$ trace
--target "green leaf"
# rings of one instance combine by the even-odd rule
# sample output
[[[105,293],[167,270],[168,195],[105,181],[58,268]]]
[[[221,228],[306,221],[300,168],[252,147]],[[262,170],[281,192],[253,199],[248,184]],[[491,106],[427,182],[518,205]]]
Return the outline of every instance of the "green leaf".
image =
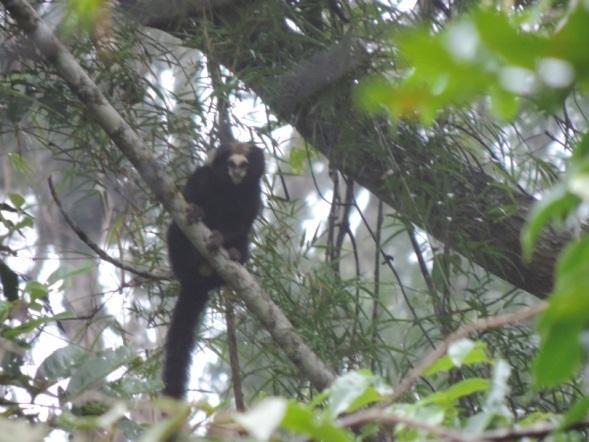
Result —
[[[50,286],[60,281],[67,281],[75,276],[85,273],[89,271],[93,268],[94,264],[90,262],[84,264],[79,267],[75,268],[65,267],[60,267],[49,276],[47,281]]]
[[[485,342],[481,341],[473,341],[469,339],[462,339],[450,345],[447,355],[435,361],[428,369],[424,371],[424,375],[429,376],[439,372],[444,372],[456,367],[460,367],[463,365],[470,365],[478,363],[490,362],[487,352],[487,347]]]
[[[287,408],[281,424],[283,428],[287,429],[295,433],[306,434],[309,428],[315,425],[314,421],[315,417],[315,411],[307,406],[292,401],[287,403]]]
[[[103,413],[102,411],[105,407],[105,404],[94,402],[96,403],[86,403],[84,406],[92,408],[89,410],[84,410],[79,415],[68,412],[61,413],[57,419],[58,425],[69,430],[92,430],[112,427],[117,422],[123,418],[129,411],[124,403],[119,402],[115,404]],[[98,407],[98,410],[93,409]]]
[[[25,216],[16,224],[14,229],[17,230],[22,229],[28,227],[33,227],[34,223],[33,218],[29,216]]]
[[[520,98],[500,87],[493,87],[490,91],[490,110],[493,115],[499,119],[509,121],[516,117],[519,109]]]
[[[146,379],[138,376],[126,375],[125,376],[109,384],[109,389],[116,393],[117,396],[127,398],[131,398],[135,395],[142,394],[152,394],[157,395],[161,390],[163,386],[161,381],[157,378]]]
[[[17,153],[12,152],[8,154],[9,164],[12,170],[26,177],[32,177],[33,173],[30,166],[23,156]]]
[[[372,77],[363,81],[357,88],[355,92],[355,98],[359,105],[367,111],[372,113],[384,110],[387,99],[391,94],[392,88],[389,82],[380,77]]]
[[[456,367],[466,364],[470,364],[488,361],[486,350],[487,348],[486,343],[482,341],[473,341],[469,339],[462,339],[451,344],[448,349],[448,355]]]
[[[551,56],[565,59],[573,64],[579,77],[586,78],[589,73],[589,55],[582,49],[589,45],[589,28],[587,24],[589,21],[589,12],[586,8],[583,2],[578,2],[567,18],[565,24],[560,26],[551,40],[548,51]]]
[[[103,0],[67,0],[66,7],[68,15],[68,20],[71,21],[73,17],[76,22],[74,23],[70,23],[70,25],[78,25],[89,28],[92,27],[100,16],[101,8],[103,4]]]
[[[15,208],[21,209],[25,202],[24,196],[23,198],[20,194],[14,193],[8,193],[8,197]]]
[[[555,274],[555,286],[547,308],[539,318],[538,327],[541,337],[541,343],[539,351],[534,361],[533,369],[535,382],[537,386],[551,386],[567,380],[574,375],[581,363],[583,352],[580,340],[580,334],[587,325],[589,316],[589,235],[585,235],[567,246],[558,258]]]
[[[136,357],[131,348],[121,347],[115,350],[109,350],[101,352],[95,355],[87,355],[76,370],[72,374],[70,382],[68,385],[67,392],[70,396],[74,396],[82,392],[94,384],[102,382],[111,373],[120,367],[127,364]]]
[[[589,159],[589,133],[585,133],[579,142],[575,145],[573,153],[571,159],[571,163],[575,164],[584,160]]]
[[[487,60],[482,59],[480,63],[489,62],[488,58],[495,59],[494,61],[499,62],[504,66],[509,65],[525,67],[534,71],[538,58],[544,56],[546,42],[544,38],[540,37],[538,33],[522,32],[518,26],[510,22],[509,16],[505,13],[489,9],[480,9],[473,14],[475,25],[481,39],[483,46],[490,51],[487,56]]]
[[[18,326],[13,327],[9,327],[2,332],[2,336],[8,339],[13,339],[20,335],[31,332],[36,329],[41,325],[51,322],[58,321],[65,319],[71,319],[74,315],[70,312],[66,312],[51,316],[45,316],[27,321]]]
[[[555,296],[565,296],[559,293],[569,289],[575,289],[584,278],[589,271],[589,235],[583,235],[581,238],[571,243],[563,250],[558,258],[555,271]],[[574,300],[587,304],[582,301],[587,298],[584,296]]]
[[[384,386],[384,385],[379,377],[374,375],[369,370],[360,370],[346,373],[344,376],[338,377],[330,388],[329,401],[332,417],[337,416],[344,412],[352,412],[363,406],[381,399],[383,394],[387,394],[391,390]]]
[[[8,302],[0,301],[0,323],[4,322],[8,317],[12,309],[12,303]]]
[[[584,419],[589,411],[589,397],[586,396],[580,399],[573,404],[565,415],[563,420],[560,426],[561,429],[568,427]]]
[[[527,221],[522,231],[521,240],[524,259],[530,260],[532,256],[533,248],[535,242],[543,227],[550,221],[555,219],[564,220],[570,213],[575,208],[581,203],[580,198],[568,191],[566,187],[562,185],[558,185],[553,188],[542,200],[535,204]]]
[[[33,301],[35,300],[47,298],[48,294],[48,290],[46,286],[42,284],[37,281],[30,281],[26,283],[25,292],[30,294]]]
[[[37,379],[42,379],[43,381],[52,383],[70,377],[71,375],[83,361],[84,359],[88,357],[88,353],[79,346],[75,345],[71,345],[69,346],[57,349],[42,362],[37,370],[35,377]]]
[[[490,387],[490,382],[488,379],[480,378],[467,378],[453,385],[446,390],[433,393],[420,401],[420,404],[425,404],[434,403],[442,405],[452,404],[462,397],[478,392],[486,391]]]
[[[340,427],[325,413],[319,413],[317,410],[308,408],[304,405],[293,402],[288,402],[288,406],[282,422],[282,427],[296,434],[307,436],[319,441],[350,442],[354,440],[353,435]]]
[[[305,166],[307,162],[308,152],[304,147],[293,146],[289,151],[288,163],[290,167],[291,172],[296,175],[300,175],[305,169]]]
[[[541,346],[533,362],[533,372],[535,385],[539,387],[546,387],[553,386],[566,381],[572,376],[579,367],[582,359],[582,348],[578,339],[582,328],[579,323],[567,323],[561,321],[551,326],[549,332],[543,337]]]
[[[361,87],[360,100],[364,107],[372,111],[381,108],[387,108],[393,117],[419,118],[424,124],[430,124],[442,107],[468,105],[482,96],[489,95],[491,112],[499,118],[509,120],[517,116],[520,96],[534,96],[536,105],[542,109],[550,111],[560,107],[572,89],[575,81],[589,84],[589,56],[584,49],[589,42],[589,32],[586,24],[589,19],[589,12],[579,3],[571,10],[564,25],[551,35],[544,32],[528,31],[532,26],[523,26],[515,14],[488,8],[481,8],[448,23],[441,31],[433,32],[431,28],[423,26],[397,32],[393,37],[401,63],[406,62],[405,76],[393,81],[370,79],[367,88]]]

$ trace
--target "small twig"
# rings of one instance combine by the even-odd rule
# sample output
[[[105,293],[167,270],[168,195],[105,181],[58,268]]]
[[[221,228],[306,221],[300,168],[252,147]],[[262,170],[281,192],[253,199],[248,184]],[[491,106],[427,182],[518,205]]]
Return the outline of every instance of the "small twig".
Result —
[[[372,331],[371,342],[374,347],[376,346],[378,333],[378,328],[376,324],[378,324],[380,313],[380,296],[381,278],[380,271],[381,267],[380,262],[380,252],[382,244],[382,233],[384,218],[384,210],[382,200],[378,200],[377,216],[375,238],[374,236],[375,245],[374,268],[374,278],[372,315],[371,315],[373,327]],[[376,366],[377,358],[372,356],[371,361],[371,368],[373,372],[376,372]]]
[[[7,211],[17,213],[18,211],[17,209],[13,207],[6,203],[0,203],[0,211]]]
[[[419,268],[429,293],[431,300],[434,312],[437,318],[443,336],[448,335],[451,329],[451,326],[445,318],[448,318],[449,314],[443,299],[440,295],[438,288],[434,282],[432,276],[429,271],[418,241],[415,234],[415,230],[411,222],[403,221],[414,252],[417,258]],[[434,254],[434,260],[439,259]]]
[[[7,253],[13,256],[17,256],[17,252],[8,246],[0,244],[0,252]]]
[[[229,98],[222,77],[220,67],[218,63],[211,59],[209,54],[207,61],[207,66],[211,80],[214,94],[217,100],[217,123],[218,137],[221,144],[229,143],[235,140],[231,126],[229,107]]]
[[[229,298],[227,289],[224,293],[226,323],[227,329],[227,335],[228,347],[234,397],[237,411],[245,412],[245,404],[242,387],[239,363],[239,356],[237,346],[237,341],[235,321],[235,316],[232,302]]]
[[[506,325],[518,323],[533,317],[545,309],[547,305],[544,301],[536,304],[507,314],[477,319],[473,322],[465,325],[458,329],[441,342],[417,365],[409,373],[385,402],[390,403],[395,402],[408,392],[427,368],[431,366],[436,360],[444,355],[452,343],[466,337],[472,333],[479,331],[498,328]]]
[[[138,270],[112,257],[102,250],[97,244],[92,241],[84,231],[73,222],[63,207],[56,193],[51,177],[48,178],[48,183],[51,195],[68,225],[81,241],[87,245],[91,249],[102,259],[121,269],[128,271],[134,274],[148,279],[163,280],[171,279],[169,277],[150,273]]]
[[[339,272],[339,267],[336,261],[337,256],[335,246],[335,231],[338,219],[337,212],[338,207],[341,201],[340,198],[339,173],[333,167],[331,161],[329,164],[329,176],[333,184],[333,192],[330,204],[330,211],[328,217],[327,235],[326,246],[327,250],[325,255],[336,274]]]
[[[352,236],[352,233],[350,229],[350,215],[353,208],[354,194],[354,181],[343,176],[345,185],[344,202],[338,201],[338,206],[343,207],[337,235],[335,240],[334,253],[337,264],[339,266],[340,259],[344,240],[346,235]]]
[[[410,300],[409,296],[398,272],[393,264],[393,257],[385,252],[384,248],[380,245],[378,240],[361,208],[360,208],[354,199],[353,204],[361,218],[363,224],[376,245],[378,254],[382,255],[383,262],[389,269],[392,273],[397,283],[402,296],[413,318],[414,322],[421,331],[423,335],[433,349],[434,346],[434,342],[425,328]]]

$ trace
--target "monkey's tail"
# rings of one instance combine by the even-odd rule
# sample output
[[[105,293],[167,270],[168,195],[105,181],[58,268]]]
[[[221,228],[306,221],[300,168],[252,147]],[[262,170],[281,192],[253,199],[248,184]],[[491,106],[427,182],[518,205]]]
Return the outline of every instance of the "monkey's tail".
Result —
[[[208,287],[200,285],[183,286],[182,286],[170,323],[166,339],[165,350],[165,357],[163,375],[164,388],[163,393],[168,396],[180,399],[184,398],[191,359],[191,355],[196,339],[196,327],[205,309],[208,298]]]

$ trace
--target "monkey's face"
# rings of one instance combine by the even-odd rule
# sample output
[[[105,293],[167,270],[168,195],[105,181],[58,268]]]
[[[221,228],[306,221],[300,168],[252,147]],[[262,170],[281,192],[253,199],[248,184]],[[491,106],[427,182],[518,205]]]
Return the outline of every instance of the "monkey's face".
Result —
[[[227,172],[229,177],[233,183],[237,185],[241,183],[247,174],[249,162],[246,156],[241,154],[236,153],[229,156],[227,160]]]
[[[251,143],[230,143],[232,144],[223,145],[213,152],[209,159],[209,164],[213,169],[220,180],[227,181],[236,186],[246,183],[253,183],[259,180],[264,170],[264,157],[263,150]]]

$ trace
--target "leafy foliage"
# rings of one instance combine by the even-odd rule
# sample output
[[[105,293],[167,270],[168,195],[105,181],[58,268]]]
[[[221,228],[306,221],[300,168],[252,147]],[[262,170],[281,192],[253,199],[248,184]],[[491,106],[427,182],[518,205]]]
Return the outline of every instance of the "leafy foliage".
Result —
[[[589,43],[587,29],[589,10],[584,2],[578,2],[564,14],[561,24],[554,28],[538,26],[536,13],[541,10],[542,5],[513,14],[506,11],[478,9],[463,16],[434,34],[428,27],[397,32],[394,39],[408,68],[400,81],[392,82],[379,79],[366,82],[361,98],[365,106],[373,110],[383,105],[394,118],[419,116],[423,123],[432,124],[442,108],[450,106],[466,106],[481,97],[488,97],[491,111],[500,119],[514,119],[521,109],[522,98],[531,98],[536,106],[549,112],[563,106],[567,97],[575,87],[585,91],[589,77],[587,53],[579,49]],[[588,324],[589,310],[587,305],[589,258],[589,235],[569,244],[559,258],[555,274],[555,284],[546,312],[542,314],[538,326],[541,339],[540,349],[534,361],[534,377],[537,387],[555,386],[570,379],[578,372],[585,354],[580,338]],[[523,255],[531,259],[535,242],[548,222],[557,221],[560,226],[583,204],[589,202],[587,152],[589,148],[588,135],[584,133],[574,150],[567,173],[534,208],[522,233]]]
[[[449,106],[464,106],[483,96],[489,97],[491,110],[498,118],[511,119],[517,115],[522,97],[530,97],[543,108],[553,109],[561,105],[575,83],[584,88],[589,77],[589,57],[581,48],[589,44],[586,24],[589,20],[589,12],[584,2],[580,2],[563,18],[564,23],[555,30],[538,29],[531,11],[516,14],[488,9],[478,9],[462,16],[435,34],[428,28],[422,27],[396,33],[392,38],[399,47],[400,55],[407,67],[406,73],[399,82],[375,80],[366,84],[362,100],[369,110],[384,106],[394,118],[418,116],[424,123],[431,124],[441,108]]]

